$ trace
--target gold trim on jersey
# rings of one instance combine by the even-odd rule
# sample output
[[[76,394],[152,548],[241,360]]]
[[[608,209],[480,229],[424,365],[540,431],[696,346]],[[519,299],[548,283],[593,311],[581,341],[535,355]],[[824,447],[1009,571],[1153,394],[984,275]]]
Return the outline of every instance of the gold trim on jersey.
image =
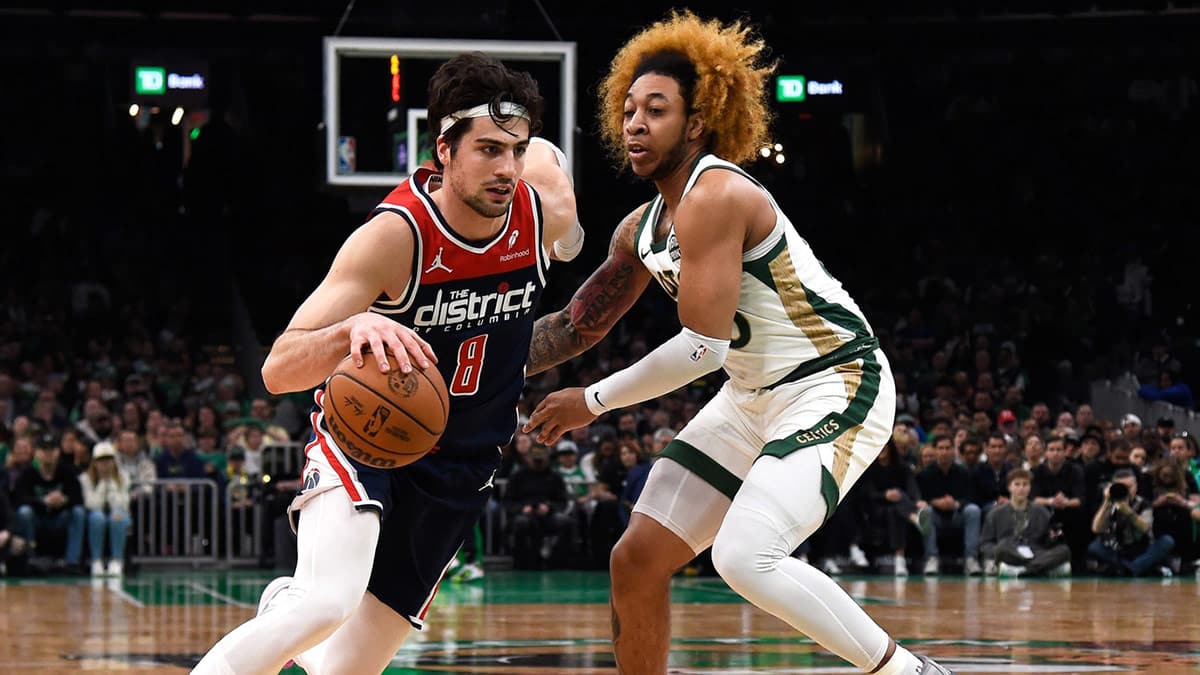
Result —
[[[832,476],[840,488],[848,471],[853,453],[853,447],[857,436],[862,424],[852,427],[833,441],[834,452]],[[848,401],[854,400],[861,385],[864,373],[858,360],[835,366],[834,370],[841,375],[844,380]]]
[[[768,265],[779,298],[786,312],[794,325],[801,329],[817,350],[819,356],[823,356],[841,347],[843,343],[825,323],[811,305],[793,264],[789,250],[785,247]]]

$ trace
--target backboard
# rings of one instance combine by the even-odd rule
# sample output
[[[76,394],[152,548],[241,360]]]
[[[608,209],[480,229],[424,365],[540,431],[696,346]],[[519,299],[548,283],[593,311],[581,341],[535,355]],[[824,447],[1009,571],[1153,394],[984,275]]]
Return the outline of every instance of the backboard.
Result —
[[[426,121],[427,83],[436,68],[454,55],[478,50],[504,61],[507,66],[532,73],[546,101],[542,135],[560,146],[569,158],[573,158],[574,132],[576,125],[576,45],[572,42],[559,42],[328,37],[324,41],[325,176],[327,184],[342,186],[395,186],[404,180],[428,155],[432,146]]]

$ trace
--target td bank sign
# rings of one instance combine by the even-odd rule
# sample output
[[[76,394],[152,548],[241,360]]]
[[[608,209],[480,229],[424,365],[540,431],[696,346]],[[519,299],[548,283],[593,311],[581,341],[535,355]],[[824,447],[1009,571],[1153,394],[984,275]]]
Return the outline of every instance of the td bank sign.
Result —
[[[208,64],[203,61],[193,60],[165,61],[146,59],[133,61],[130,65],[130,102],[162,106],[182,106],[189,109],[207,106],[210,87]]]
[[[803,102],[810,96],[840,96],[844,94],[843,84],[837,79],[830,82],[822,82],[799,75],[782,75],[777,78],[776,100],[780,102]]]
[[[135,92],[139,95],[160,95],[165,94],[169,91],[201,91],[207,88],[206,76],[198,72],[189,74],[170,72],[167,68],[151,66],[135,66],[134,79]]]

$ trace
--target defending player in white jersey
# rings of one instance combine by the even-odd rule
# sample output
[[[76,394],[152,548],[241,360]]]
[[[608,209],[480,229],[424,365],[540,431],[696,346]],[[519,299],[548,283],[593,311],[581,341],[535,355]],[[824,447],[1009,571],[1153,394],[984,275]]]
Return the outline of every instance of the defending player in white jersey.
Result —
[[[763,96],[771,67],[760,62],[763,46],[741,22],[726,26],[678,12],[634,37],[617,55],[600,90],[601,130],[608,145],[638,176],[653,181],[659,196],[629,215],[614,234],[608,257],[563,311],[541,318],[535,328],[528,371],[538,372],[582,352],[602,338],[654,277],[677,302],[682,331],[633,365],[593,385],[551,393],[533,413],[527,427],[547,443],[603,413],[665,394],[723,366],[731,379],[666,448],[652,470],[627,529],[611,555],[613,636],[619,672],[629,675],[660,675],[666,671],[669,637],[669,581],[674,571],[710,545],[717,572],[740,594],[866,672],[887,675],[936,675],[950,671],[899,646],[828,576],[789,554],[821,525],[883,447],[892,430],[896,396],[889,365],[860,309],[817,259],[769,193],[736,166],[751,159],[767,138],[769,116]]]

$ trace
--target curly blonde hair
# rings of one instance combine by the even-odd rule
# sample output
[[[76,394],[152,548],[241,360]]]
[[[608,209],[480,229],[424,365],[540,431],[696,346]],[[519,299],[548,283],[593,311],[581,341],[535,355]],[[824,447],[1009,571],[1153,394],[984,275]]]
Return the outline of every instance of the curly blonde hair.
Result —
[[[652,25],[633,37],[614,57],[608,74],[599,86],[599,123],[603,143],[615,159],[624,166],[628,163],[623,141],[623,115],[626,96],[640,65],[649,56],[672,52],[684,55],[696,69],[695,91],[686,92],[690,105],[689,114],[694,112],[703,115],[709,150],[721,158],[739,164],[751,160],[768,137],[771,114],[767,105],[765,82],[775,68],[775,62],[765,62],[766,44],[740,20],[724,26],[717,20],[703,20],[688,10],[672,10],[667,18]]]

